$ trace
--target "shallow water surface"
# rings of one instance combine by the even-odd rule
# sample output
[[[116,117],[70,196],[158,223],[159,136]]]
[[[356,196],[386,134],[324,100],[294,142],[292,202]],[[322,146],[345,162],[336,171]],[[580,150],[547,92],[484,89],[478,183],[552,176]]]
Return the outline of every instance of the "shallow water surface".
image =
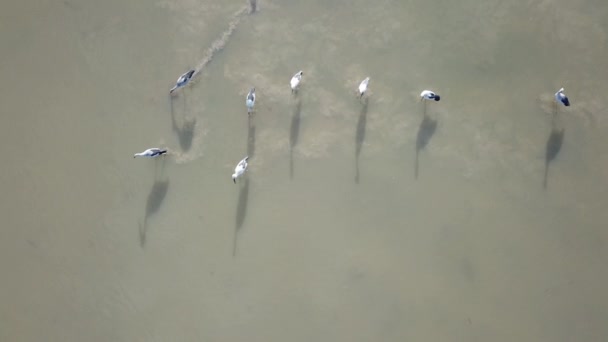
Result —
[[[3,158],[0,245],[0,341],[602,341],[608,339],[607,246],[608,167],[607,56],[608,4],[597,1],[405,1],[257,1],[257,13],[248,14],[249,1],[36,0],[1,4],[0,39],[4,53],[0,62],[2,115],[0,141]],[[191,67],[199,69],[192,83],[170,98],[167,93],[176,78]],[[150,147],[169,147],[169,156],[156,159],[133,159],[132,154]],[[237,162],[249,154],[249,172],[234,185],[230,177]],[[552,93],[564,86],[573,106],[555,108]],[[257,97],[255,113],[248,119],[244,96],[255,85]],[[418,93],[431,88],[443,97],[440,102],[419,102]],[[300,69],[305,73],[297,95],[290,94],[289,79]],[[367,96],[358,100],[356,87],[368,75],[371,79]]]

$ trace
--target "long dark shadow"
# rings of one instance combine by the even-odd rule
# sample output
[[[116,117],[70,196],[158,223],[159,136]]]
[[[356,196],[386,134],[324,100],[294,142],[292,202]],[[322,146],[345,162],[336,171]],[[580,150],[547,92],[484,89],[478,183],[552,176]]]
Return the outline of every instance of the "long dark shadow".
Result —
[[[147,200],[145,213],[143,225],[140,223],[139,229],[140,245],[143,247],[146,241],[147,225],[148,218],[159,210],[166,196],[168,189],[170,180],[166,179],[162,181],[157,180],[155,181],[149,194]]]
[[[255,152],[255,133],[256,129],[251,116],[249,116],[248,121],[248,130],[247,151],[247,156],[251,157],[252,158]]]
[[[249,179],[246,175],[243,180],[239,194],[236,213],[236,220],[234,237],[233,248],[233,256],[236,256],[238,237],[239,231],[240,231],[244,222],[246,215],[248,202],[249,184]]]
[[[187,152],[191,148],[196,124],[196,118],[184,118],[182,123],[179,126],[175,116],[173,101],[173,97],[170,97],[170,108],[172,124],[173,131],[177,134],[182,151]],[[184,111],[186,107],[184,96]]]
[[[424,114],[424,116],[417,133],[416,145],[415,168],[415,179],[419,178],[418,177],[419,169],[419,154],[421,150],[425,148],[436,130],[437,124],[437,120],[431,119],[428,115]]]
[[[290,132],[290,179],[293,179],[294,171],[293,151],[298,141],[299,132],[300,128],[301,112],[301,102],[298,98],[294,112],[292,118]]]
[[[164,171],[166,164],[166,155],[163,156],[155,158],[154,163],[154,181],[156,181],[161,177],[164,175]]]
[[[355,140],[355,160],[356,164],[355,173],[355,183],[358,184],[360,175],[359,168],[359,158],[365,138],[366,126],[366,119],[368,111],[368,99],[366,96],[363,100],[363,105],[360,112],[357,124]]]
[[[565,129],[557,127],[555,120],[556,120],[555,113],[552,122],[552,129],[546,144],[545,163],[545,170],[543,180],[543,188],[547,188],[548,184],[548,180],[549,164],[556,158],[560,151],[563,142]]]

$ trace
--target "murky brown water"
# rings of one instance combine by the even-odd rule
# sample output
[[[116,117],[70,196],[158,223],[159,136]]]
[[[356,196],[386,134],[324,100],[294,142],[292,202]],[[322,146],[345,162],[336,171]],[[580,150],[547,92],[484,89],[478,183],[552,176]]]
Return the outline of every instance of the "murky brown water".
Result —
[[[0,244],[0,341],[604,341],[608,339],[608,229],[608,101],[604,95],[608,92],[608,4],[600,1],[359,1],[259,1],[255,15],[239,14],[249,1],[33,0],[0,4],[1,84],[0,150],[3,157]],[[176,78],[190,67],[203,67],[193,83],[171,101],[166,93]],[[162,160],[132,159],[132,154],[153,146],[168,147],[172,154]],[[563,85],[573,105],[553,116],[552,94]],[[250,154],[250,172],[234,186],[229,178],[237,161]],[[250,86],[258,90],[255,116],[248,122],[244,100]],[[225,45],[207,64],[206,53],[232,24],[234,28]],[[368,104],[356,100],[355,88],[364,77],[371,76]],[[422,106],[416,94],[428,88],[442,94],[442,101]],[[289,78],[300,69],[305,75],[298,98],[290,96]]]

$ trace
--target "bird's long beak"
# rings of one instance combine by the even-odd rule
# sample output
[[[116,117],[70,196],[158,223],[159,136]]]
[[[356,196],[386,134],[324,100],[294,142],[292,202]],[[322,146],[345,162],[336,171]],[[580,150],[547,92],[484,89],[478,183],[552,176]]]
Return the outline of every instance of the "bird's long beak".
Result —
[[[233,178],[233,181],[236,185],[236,178]]]

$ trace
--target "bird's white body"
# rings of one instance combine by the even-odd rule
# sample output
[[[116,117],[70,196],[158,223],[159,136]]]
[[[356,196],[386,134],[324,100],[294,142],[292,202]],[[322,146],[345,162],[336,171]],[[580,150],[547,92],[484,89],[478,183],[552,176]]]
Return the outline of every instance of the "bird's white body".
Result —
[[[361,82],[358,88],[359,92],[359,96],[362,97],[365,93],[367,90],[370,79],[370,77],[367,77]]]
[[[174,87],[170,89],[170,94],[171,94],[176,90],[186,85],[187,85],[194,75],[195,71],[196,70],[192,69],[182,75],[178,78]]]
[[[291,79],[290,84],[292,91],[293,92],[297,91],[303,75],[303,71],[298,71]]]
[[[139,157],[147,157],[152,158],[157,157],[166,153],[168,153],[167,152],[166,148],[165,150],[158,148],[150,148],[142,152],[134,154],[134,158]]]
[[[440,100],[440,96],[434,92],[430,90],[423,90],[420,95],[421,100],[431,100],[438,101]]]
[[[176,84],[181,84],[188,81],[190,77],[188,72],[182,75],[177,79]]]
[[[243,175],[247,169],[248,165],[248,156],[247,156],[239,162],[235,168],[234,173],[232,176],[233,182],[236,183],[236,179]]]
[[[570,103],[568,98],[564,93],[564,89],[563,87],[554,94],[556,102],[560,103],[565,106],[570,106]]]
[[[246,105],[248,109],[248,114],[252,114],[256,99],[255,88],[251,88],[251,89],[246,97]]]

